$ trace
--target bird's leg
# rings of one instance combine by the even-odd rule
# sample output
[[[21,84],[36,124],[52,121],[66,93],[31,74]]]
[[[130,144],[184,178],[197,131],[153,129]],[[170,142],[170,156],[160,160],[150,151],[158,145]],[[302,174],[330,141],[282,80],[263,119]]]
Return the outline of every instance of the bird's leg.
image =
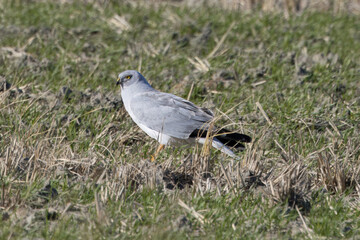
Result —
[[[152,163],[153,161],[154,163],[155,159],[159,153],[165,146],[164,144],[160,144],[157,149],[154,155],[152,155],[151,160]]]

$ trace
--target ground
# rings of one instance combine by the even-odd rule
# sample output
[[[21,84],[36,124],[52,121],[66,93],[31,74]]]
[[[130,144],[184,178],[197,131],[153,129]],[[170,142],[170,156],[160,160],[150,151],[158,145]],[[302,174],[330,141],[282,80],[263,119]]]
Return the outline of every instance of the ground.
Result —
[[[150,238],[155,239],[214,238],[240,238],[249,239],[272,238],[286,239],[321,238],[359,238],[360,150],[359,142],[360,114],[360,16],[353,12],[318,9],[287,13],[257,9],[246,11],[210,6],[205,4],[193,6],[176,1],[154,2],[148,5],[137,1],[94,1],[87,3],[80,1],[4,1],[0,2],[0,239],[75,239]],[[157,142],[146,136],[132,121],[123,107],[120,92],[116,85],[116,75],[127,69],[138,69],[155,88],[181,96],[216,112],[216,124],[250,135],[254,139],[243,152],[236,153],[241,160],[235,160],[202,146],[166,148],[154,162],[149,161],[157,146]]]

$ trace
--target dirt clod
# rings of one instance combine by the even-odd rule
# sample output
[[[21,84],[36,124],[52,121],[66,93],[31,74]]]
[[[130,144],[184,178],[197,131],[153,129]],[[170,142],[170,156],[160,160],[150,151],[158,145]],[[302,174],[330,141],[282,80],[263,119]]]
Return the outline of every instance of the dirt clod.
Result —
[[[44,188],[39,191],[39,196],[40,196],[47,200],[55,198],[58,196],[58,191],[53,187],[49,184],[44,187]]]
[[[183,216],[179,216],[174,222],[174,224],[173,224],[176,229],[181,230],[191,230],[192,224],[191,222],[186,216],[182,215]]]
[[[10,217],[9,213],[7,212],[3,212],[2,215],[2,221],[7,221]]]
[[[45,216],[47,220],[53,221],[58,219],[59,218],[59,214],[56,210],[52,209],[48,209],[45,213]]]
[[[6,91],[7,90],[11,88],[11,84],[10,83],[6,81],[5,77],[1,76],[0,77],[0,92]]]
[[[171,190],[176,188],[180,189],[180,190],[185,188],[187,186],[192,186],[193,182],[193,177],[190,175],[184,173],[176,172],[172,172],[171,170],[167,169],[166,169],[163,174],[163,180],[165,183],[166,188],[170,189]]]

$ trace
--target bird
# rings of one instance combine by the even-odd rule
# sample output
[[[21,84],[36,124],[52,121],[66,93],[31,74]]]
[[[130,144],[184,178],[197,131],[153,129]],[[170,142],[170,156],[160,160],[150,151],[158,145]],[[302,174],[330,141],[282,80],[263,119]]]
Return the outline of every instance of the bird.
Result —
[[[152,138],[156,139],[160,144],[151,159],[153,161],[162,149],[167,145],[179,145],[199,143],[204,144],[209,136],[212,136],[211,146],[232,157],[236,158],[235,153],[229,148],[232,147],[242,150],[246,149],[243,143],[248,143],[252,141],[251,137],[247,135],[235,132],[222,128],[212,127],[211,123],[214,119],[214,115],[212,111],[206,108],[200,107],[189,101],[172,94],[159,91],[153,88],[142,74],[135,70],[127,70],[118,74],[116,85],[121,87],[121,97],[126,110],[134,122],[146,133]]]

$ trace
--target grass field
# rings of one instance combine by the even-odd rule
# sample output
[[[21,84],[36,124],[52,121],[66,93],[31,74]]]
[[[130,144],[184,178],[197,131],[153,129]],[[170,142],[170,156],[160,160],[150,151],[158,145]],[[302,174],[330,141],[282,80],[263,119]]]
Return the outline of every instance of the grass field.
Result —
[[[71,3],[50,1],[4,1],[0,2],[0,239],[182,239],[186,238],[225,239],[235,238],[252,239],[272,238],[287,239],[360,238],[360,231],[360,16],[342,12],[335,14],[331,11],[305,12],[284,17],[281,13],[250,12],[232,11],[213,7],[158,3],[144,5],[130,2],[105,1],[91,4],[75,1]],[[117,74],[127,69],[138,69],[156,89],[173,93],[213,110],[218,117],[218,124],[252,136],[254,141],[242,152],[237,153],[242,160],[236,161],[214,150],[208,151],[200,146],[175,148],[167,147],[153,164],[148,160],[157,148],[157,142],[145,135],[132,121],[123,108],[119,89],[115,86]]]

